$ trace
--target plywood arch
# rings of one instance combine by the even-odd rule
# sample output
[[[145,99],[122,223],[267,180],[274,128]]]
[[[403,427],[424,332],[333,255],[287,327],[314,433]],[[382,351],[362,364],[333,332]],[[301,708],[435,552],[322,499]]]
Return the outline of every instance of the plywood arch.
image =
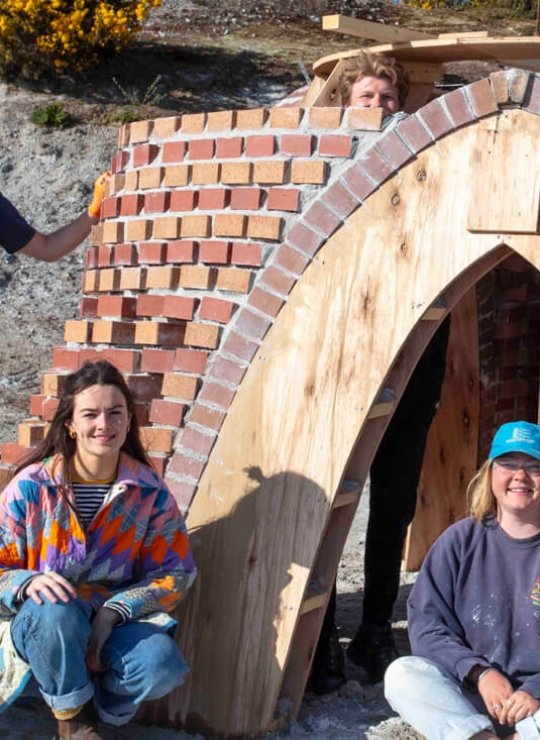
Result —
[[[407,360],[412,369],[437,322],[424,320],[434,303],[442,299],[448,309],[484,272],[514,250],[540,268],[540,238],[530,230],[531,213],[525,214],[523,233],[492,229],[469,231],[470,214],[491,204],[480,202],[474,183],[482,178],[489,190],[489,161],[475,156],[479,131],[506,132],[493,138],[494,162],[507,161],[518,168],[524,152],[522,131],[538,130],[539,118],[517,109],[457,131],[420,154],[366,201],[323,246],[298,281],[251,363],[229,411],[203,473],[188,517],[201,574],[199,589],[189,603],[185,617],[190,629],[192,675],[174,712],[188,715],[194,724],[220,734],[247,736],[270,726],[280,693],[290,708],[300,701],[288,691],[291,637],[296,631],[320,542],[352,451],[368,429],[370,412],[401,350],[412,335],[419,338]],[[514,182],[504,193],[508,208],[521,191]],[[305,653],[308,663],[317,630],[312,628]],[[314,624],[323,617],[321,608],[308,616]],[[364,456],[363,470],[368,467],[374,449]]]

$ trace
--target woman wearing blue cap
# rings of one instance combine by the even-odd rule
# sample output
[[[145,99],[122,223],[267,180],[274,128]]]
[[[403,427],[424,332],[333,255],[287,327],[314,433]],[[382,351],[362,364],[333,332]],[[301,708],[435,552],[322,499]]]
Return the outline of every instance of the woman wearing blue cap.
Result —
[[[488,458],[468,487],[471,516],[447,528],[428,553],[408,602],[409,632],[413,656],[400,658],[391,664],[385,676],[385,693],[392,707],[408,722],[429,740],[460,740],[508,737],[529,740],[540,738],[540,426],[520,421],[503,424],[495,435]]]

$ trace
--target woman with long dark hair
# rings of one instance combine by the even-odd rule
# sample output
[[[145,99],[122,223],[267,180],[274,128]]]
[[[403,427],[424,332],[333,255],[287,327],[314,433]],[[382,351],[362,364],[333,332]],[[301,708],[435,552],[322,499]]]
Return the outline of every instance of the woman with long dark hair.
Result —
[[[0,710],[10,704],[21,692],[32,674],[58,722],[58,737],[98,738],[97,719],[117,726],[128,723],[142,701],[161,697],[182,683],[187,668],[171,634],[177,624],[170,615],[194,580],[195,569],[183,520],[163,480],[150,468],[140,438],[133,398],[120,372],[108,362],[85,363],[81,369],[66,378],[59,405],[46,437],[18,469],[0,499],[0,636],[5,668],[0,684]]]

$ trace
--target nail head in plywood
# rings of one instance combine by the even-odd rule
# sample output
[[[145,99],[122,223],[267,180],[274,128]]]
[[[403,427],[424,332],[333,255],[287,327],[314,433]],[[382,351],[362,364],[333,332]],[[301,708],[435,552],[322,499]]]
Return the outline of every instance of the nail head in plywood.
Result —
[[[467,225],[467,229],[472,232],[505,233],[537,233],[540,201],[540,161],[536,154],[537,142],[537,132],[531,128],[518,131],[510,130],[476,130],[476,143],[470,154],[469,173],[471,186]]]

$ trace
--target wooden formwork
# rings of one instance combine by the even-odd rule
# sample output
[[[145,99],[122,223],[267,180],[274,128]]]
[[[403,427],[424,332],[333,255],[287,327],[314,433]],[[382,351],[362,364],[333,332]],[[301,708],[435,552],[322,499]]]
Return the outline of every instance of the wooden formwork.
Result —
[[[187,518],[201,576],[182,613],[183,648],[192,669],[186,685],[149,714],[160,721],[199,730],[209,737],[249,737],[280,726],[298,711],[338,562],[370,464],[390,417],[424,348],[446,314],[455,308],[450,399],[445,424],[454,430],[451,452],[468,471],[476,465],[477,387],[474,328],[474,284],[515,251],[539,269],[540,243],[537,228],[540,189],[539,164],[529,153],[540,132],[540,118],[521,110],[507,110],[458,130],[419,154],[366,201],[326,243],[302,275],[251,363],[223,425]],[[447,485],[455,489],[456,480],[449,475]]]

